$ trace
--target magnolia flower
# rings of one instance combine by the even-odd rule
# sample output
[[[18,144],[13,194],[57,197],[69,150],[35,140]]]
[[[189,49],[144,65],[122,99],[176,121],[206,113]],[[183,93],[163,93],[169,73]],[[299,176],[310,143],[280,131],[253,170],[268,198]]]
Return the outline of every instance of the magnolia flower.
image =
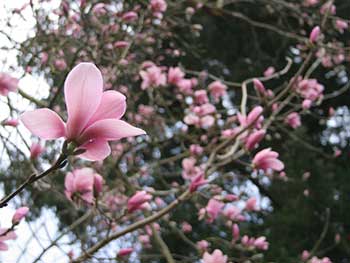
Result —
[[[129,22],[135,21],[138,17],[138,14],[137,13],[133,11],[131,11],[124,13],[122,16],[122,20]]]
[[[226,255],[223,255],[222,251],[217,249],[211,254],[210,254],[207,252],[204,253],[203,258],[203,263],[227,263],[228,258],[227,257]]]
[[[199,249],[203,251],[207,250],[207,249],[209,246],[209,242],[205,240],[200,240],[202,241],[198,241],[196,244],[198,248]]]
[[[165,0],[151,0],[150,2],[151,8],[154,13],[161,13],[166,11],[167,7],[167,2],[166,4]]]
[[[212,95],[215,101],[218,102],[221,96],[222,98],[227,92],[227,86],[222,83],[223,82],[217,81],[213,81],[208,87],[209,90],[211,95]]]
[[[185,74],[179,67],[170,67],[168,71],[168,83],[171,84],[175,85],[184,78]]]
[[[317,41],[320,35],[321,31],[319,26],[317,26],[313,28],[310,34],[309,38],[310,42],[314,43],[315,42]]]
[[[192,227],[191,224],[190,224],[187,222],[183,222],[181,226],[181,228],[182,232],[186,233],[190,233],[192,231]]]
[[[284,169],[284,164],[278,159],[277,159],[279,155],[278,153],[273,151],[269,148],[262,150],[255,155],[252,162],[255,168],[257,169],[261,169],[265,171],[271,169],[276,171],[280,171]]]
[[[339,19],[337,19],[335,25],[337,29],[340,33],[344,33],[344,30],[348,28],[349,26],[347,22],[343,20]]]
[[[29,208],[27,207],[21,207],[17,209],[14,214],[12,218],[12,223],[13,225],[17,224],[26,216],[29,211]]]
[[[261,123],[263,120],[263,115],[262,117],[263,109],[261,106],[257,106],[253,108],[246,117],[239,113],[238,114],[237,116],[241,126],[246,127],[253,125],[255,127],[260,127]]]
[[[7,96],[9,92],[14,92],[17,90],[18,82],[19,82],[18,79],[14,78],[9,75],[5,73],[0,73],[0,95]]]
[[[265,77],[269,77],[273,75],[275,72],[275,68],[271,66],[269,67],[264,71],[264,75]]]
[[[155,66],[151,66],[144,70],[140,71],[140,73],[139,73],[143,81],[142,80],[141,89],[143,89],[144,90],[150,87],[155,87],[162,86],[166,85],[166,76],[159,67]]]
[[[99,15],[103,15],[107,13],[106,6],[107,5],[103,3],[99,3],[95,5],[94,6],[92,10],[92,12],[93,14],[98,16]]]
[[[227,205],[223,212],[224,215],[229,219],[233,221],[244,221],[245,217],[240,213],[242,212],[240,208],[231,204]]]
[[[62,71],[66,69],[67,67],[67,65],[64,59],[57,59],[54,61],[54,65],[57,70]]]
[[[224,203],[219,201],[215,199],[210,199],[206,207],[206,211],[208,215],[208,222],[211,223],[217,218],[221,211],[224,206]]]
[[[313,6],[319,3],[319,0],[304,0],[304,3],[302,3],[306,6]]]
[[[310,256],[310,252],[306,250],[305,249],[302,253],[301,257],[302,261],[307,261]]]
[[[152,199],[152,196],[145,191],[138,191],[129,199],[127,203],[128,211],[130,213],[136,210],[143,209],[145,204]]]
[[[33,160],[37,158],[38,158],[39,155],[44,151],[44,147],[39,143],[32,143],[31,147],[30,148],[30,158]]]
[[[207,184],[208,181],[205,178],[204,172],[200,172],[199,175],[195,176],[191,181],[190,188],[190,192],[194,192],[201,186],[205,184]]]
[[[238,225],[236,224],[234,224],[232,228],[232,236],[234,241],[237,241],[239,238],[240,234],[240,230]]]
[[[80,156],[90,160],[101,160],[107,157],[111,151],[108,141],[117,140],[122,138],[140,135],[146,132],[119,119],[124,115],[126,107],[125,96],[118,92],[112,90],[103,92],[103,81],[101,73],[93,63],[80,63],[69,73],[65,82],[65,98],[68,114],[68,120],[65,124],[56,112],[46,108],[40,109],[23,113],[21,119],[25,126],[35,135],[48,140],[64,137],[70,142],[74,142],[79,148],[85,150]]]
[[[250,198],[246,201],[245,208],[247,211],[257,211],[260,209],[257,206],[257,201],[255,197],[252,197]]]
[[[6,119],[8,120],[4,120],[2,123],[3,126],[8,126],[17,127],[19,123],[20,122],[16,119]]]
[[[120,257],[126,256],[129,255],[133,252],[133,248],[123,248],[125,249],[121,249],[118,253],[117,256]]]
[[[116,42],[112,45],[116,48],[124,48],[128,46],[129,46],[129,42],[125,41],[118,41]]]
[[[208,96],[207,95],[207,91],[202,89],[203,90],[198,90],[194,92],[194,98],[196,103],[199,104],[204,104],[209,102]]]
[[[191,144],[189,150],[192,156],[193,155],[200,155],[202,154],[204,150],[203,147],[199,146],[201,145],[196,144],[192,144],[192,146]]]
[[[300,125],[301,127],[301,123],[300,116],[297,112],[293,112],[289,114],[288,114],[286,118],[285,119],[285,123],[289,125],[290,126],[295,129],[299,127]]]
[[[255,131],[249,135],[245,141],[245,146],[248,151],[249,151],[255,148],[264,137],[266,133],[266,131],[262,129],[263,130],[259,130]]]
[[[68,173],[65,178],[65,194],[68,199],[73,200],[76,195],[82,200],[89,204],[93,204],[94,189],[100,191],[102,187],[101,184],[102,184],[101,180],[100,175],[96,174],[91,168],[84,168],[80,169],[77,169],[72,172]]]
[[[9,230],[5,228],[0,228],[0,251],[4,251],[8,250],[8,245],[4,242],[8,240],[13,240],[17,238],[17,236],[14,231],[12,231],[6,232]]]
[[[265,87],[262,82],[258,79],[254,79],[253,82],[255,89],[262,95],[266,95],[266,91]]]

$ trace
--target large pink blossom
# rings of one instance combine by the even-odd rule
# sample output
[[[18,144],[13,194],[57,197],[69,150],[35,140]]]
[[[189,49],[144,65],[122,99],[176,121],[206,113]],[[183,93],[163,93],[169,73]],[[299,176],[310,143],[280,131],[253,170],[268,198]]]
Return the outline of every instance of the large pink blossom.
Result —
[[[262,150],[255,155],[252,162],[255,168],[260,169],[266,171],[270,169],[277,171],[280,171],[284,169],[284,165],[278,158],[279,154],[278,153],[273,151],[269,148]]]
[[[18,79],[14,78],[9,75],[5,73],[0,73],[0,95],[7,96],[9,92],[13,92],[17,90],[18,83]]]
[[[107,157],[111,151],[108,141],[118,140],[122,138],[140,135],[146,132],[119,119],[124,115],[126,107],[125,96],[118,92],[113,90],[103,92],[103,81],[101,73],[95,65],[91,63],[80,63],[69,73],[65,82],[65,98],[68,114],[68,118],[67,123],[64,123],[57,113],[47,108],[26,112],[20,117],[25,126],[35,135],[48,140],[64,137],[70,142],[74,142],[80,149],[86,150],[81,156],[90,160],[101,160]]]
[[[211,254],[210,254],[207,252],[204,253],[203,258],[203,263],[227,263],[228,257],[222,253],[222,251],[218,249],[217,249]]]

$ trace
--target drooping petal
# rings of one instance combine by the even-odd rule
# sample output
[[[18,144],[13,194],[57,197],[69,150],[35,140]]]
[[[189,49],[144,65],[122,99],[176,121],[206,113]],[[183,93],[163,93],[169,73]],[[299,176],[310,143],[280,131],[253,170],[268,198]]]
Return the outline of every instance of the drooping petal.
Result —
[[[104,120],[100,120],[94,123],[85,130],[82,134],[78,141],[83,143],[92,140],[99,139],[103,139],[107,141],[112,140],[117,140],[123,138],[135,136],[143,134],[146,134],[144,130],[135,127],[121,120],[107,119]]]
[[[87,150],[82,154],[81,153],[80,157],[93,161],[103,160],[104,159],[108,156],[110,155],[111,151],[110,147],[107,141],[98,139],[91,142],[89,142],[81,146],[82,147],[79,148]]]
[[[124,115],[126,108],[126,97],[122,94],[119,92],[112,90],[104,92],[103,93],[100,104],[97,110],[89,121],[87,126],[88,126],[95,122],[99,120],[106,119],[119,119]]]
[[[38,109],[33,111],[29,111],[22,114],[20,119],[29,130],[35,135],[43,139],[49,140],[59,138],[65,136],[65,125],[61,118],[58,115],[58,114],[49,109],[45,108],[43,109]]]
[[[68,75],[65,82],[65,99],[68,113],[67,130],[67,138],[72,139],[77,138],[97,109],[100,104],[103,91],[103,82],[102,75],[98,68],[93,63],[81,63],[74,67],[73,69]]]

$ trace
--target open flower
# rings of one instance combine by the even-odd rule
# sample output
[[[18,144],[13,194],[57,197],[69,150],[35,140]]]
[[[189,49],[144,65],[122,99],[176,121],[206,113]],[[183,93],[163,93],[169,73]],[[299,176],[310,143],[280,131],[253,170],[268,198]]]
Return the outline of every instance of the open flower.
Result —
[[[90,160],[101,160],[107,157],[111,151],[108,141],[117,140],[122,138],[140,135],[146,133],[141,129],[137,128],[119,119],[124,115],[126,107],[125,96],[118,92],[113,90],[103,92],[103,81],[101,73],[95,65],[91,63],[80,63],[69,73],[65,82],[64,92],[68,115],[67,123],[64,123],[60,117],[53,111],[47,108],[39,109],[33,111],[25,112],[21,117],[22,122],[33,134],[47,140],[64,137],[70,142],[76,143],[79,148],[86,150],[80,156]]]
[[[226,263],[228,259],[228,257],[222,253],[222,251],[218,249],[217,249],[211,254],[210,254],[207,252],[204,253],[203,258],[203,263]]]
[[[271,151],[271,149],[270,148],[266,148],[257,153],[254,157],[252,162],[255,168],[264,170],[265,171],[271,169],[276,171],[280,171],[284,169],[284,164],[278,158],[279,154],[277,152]]]

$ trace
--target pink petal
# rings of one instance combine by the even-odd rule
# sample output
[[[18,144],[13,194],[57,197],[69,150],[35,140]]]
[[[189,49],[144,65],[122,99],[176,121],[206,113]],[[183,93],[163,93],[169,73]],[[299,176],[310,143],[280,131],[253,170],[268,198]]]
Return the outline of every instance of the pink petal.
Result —
[[[0,241],[0,251],[4,251],[8,250],[8,247],[4,242]]]
[[[99,120],[106,119],[119,119],[124,115],[126,108],[126,97],[122,94],[119,92],[112,90],[103,93],[101,100],[101,102],[97,110],[89,121],[88,126],[95,122]]]
[[[75,184],[75,190],[79,192],[92,191],[93,189],[94,177],[94,173],[92,169],[90,168],[81,168],[83,169],[78,169],[74,171],[76,177],[74,182]]]
[[[96,161],[105,159],[106,157],[110,155],[111,151],[110,147],[107,141],[103,140],[98,140],[98,139],[91,142],[89,142],[81,146],[80,148],[84,149],[87,151],[82,154],[79,156],[92,161]]]
[[[40,109],[23,113],[20,119],[29,130],[35,135],[43,139],[54,139],[59,138],[65,136],[65,125],[61,118],[53,111],[49,109],[45,108],[44,109]]]
[[[282,171],[284,169],[284,165],[283,162],[277,159],[273,159],[269,161],[269,168],[270,168],[276,171]]]
[[[80,63],[69,73],[65,82],[65,99],[68,113],[67,130],[67,136],[69,139],[73,139],[77,137],[85,127],[92,116],[96,111],[100,104],[103,91],[103,82],[102,75],[98,68],[93,63]]]
[[[107,141],[112,140],[117,140],[122,138],[135,136],[143,134],[147,134],[143,130],[135,127],[121,120],[106,119],[104,120],[100,120],[94,123],[85,130],[82,135],[79,139],[80,142],[86,142],[90,140],[98,139],[102,139]]]

